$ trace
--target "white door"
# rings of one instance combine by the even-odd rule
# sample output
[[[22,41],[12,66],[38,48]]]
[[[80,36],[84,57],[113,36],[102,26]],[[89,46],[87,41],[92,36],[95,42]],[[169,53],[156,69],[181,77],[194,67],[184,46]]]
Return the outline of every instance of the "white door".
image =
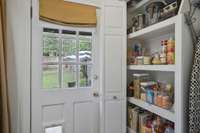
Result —
[[[96,40],[96,28],[78,28],[62,26],[40,21],[39,18],[38,0],[33,0],[32,36],[32,82],[32,90],[31,97],[32,102],[31,107],[31,129],[32,133],[99,133],[99,98],[99,83],[98,79],[99,71],[99,63],[98,54],[99,46]]]

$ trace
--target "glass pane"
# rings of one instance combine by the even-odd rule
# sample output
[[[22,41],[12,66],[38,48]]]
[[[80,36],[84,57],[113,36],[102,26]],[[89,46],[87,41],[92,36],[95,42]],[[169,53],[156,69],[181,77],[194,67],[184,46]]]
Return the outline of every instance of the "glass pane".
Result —
[[[57,126],[55,127],[51,127],[45,128],[45,133],[63,133],[62,128],[62,126]]]
[[[43,88],[47,89],[52,88],[58,88],[59,86],[59,66],[57,65],[45,65],[44,63],[43,68]]]
[[[58,62],[59,56],[59,39],[57,37],[47,36],[49,35],[44,35],[43,38],[43,62],[47,63],[48,62]]]
[[[76,70],[76,65],[71,65],[63,64],[62,69],[63,67],[63,87],[72,88],[76,87],[76,73],[77,75]]]
[[[63,62],[76,62],[77,58],[77,53],[76,40],[74,39],[63,39],[62,52],[62,53]]]
[[[80,73],[79,71],[79,79],[80,77],[79,82],[80,87],[90,87],[91,85],[91,79],[92,71],[91,73],[92,69],[92,66],[90,65],[80,65],[79,68]]]
[[[91,62],[92,60],[92,37],[90,36],[83,36],[79,38],[79,61],[82,62]]]

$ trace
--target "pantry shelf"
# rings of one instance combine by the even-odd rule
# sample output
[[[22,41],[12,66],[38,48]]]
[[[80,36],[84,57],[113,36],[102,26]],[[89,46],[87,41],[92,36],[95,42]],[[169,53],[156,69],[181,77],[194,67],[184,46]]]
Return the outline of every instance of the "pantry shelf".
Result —
[[[170,33],[174,32],[175,28],[175,24],[177,20],[177,16],[175,16],[171,18],[166,20],[153,25],[149,26],[148,27],[143,29],[129,34],[128,37],[130,39],[149,39],[162,35],[169,33]]]
[[[175,65],[128,65],[128,70],[142,70],[147,71],[145,70],[150,71],[156,71],[171,72],[175,72],[176,68]]]
[[[149,111],[164,118],[173,122],[175,122],[175,113],[171,111],[164,109],[161,108],[154,105],[148,103],[141,100],[139,100],[135,98],[131,97],[131,99],[129,96],[128,100],[129,102],[140,107]]]

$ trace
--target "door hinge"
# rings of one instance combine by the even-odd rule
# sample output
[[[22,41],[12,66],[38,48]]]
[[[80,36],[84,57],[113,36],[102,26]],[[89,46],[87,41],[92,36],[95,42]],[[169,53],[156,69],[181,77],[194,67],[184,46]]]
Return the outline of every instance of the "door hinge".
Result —
[[[31,5],[30,10],[30,16],[32,20],[33,17],[33,9]]]

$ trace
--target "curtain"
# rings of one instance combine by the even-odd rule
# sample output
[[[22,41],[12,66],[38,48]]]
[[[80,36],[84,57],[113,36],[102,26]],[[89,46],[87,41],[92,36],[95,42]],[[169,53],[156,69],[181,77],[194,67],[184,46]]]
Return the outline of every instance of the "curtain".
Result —
[[[5,0],[0,0],[0,133],[10,133],[10,122],[9,113],[8,96],[7,80],[6,71],[6,36],[6,20],[5,9],[6,5],[5,4]]]
[[[63,0],[40,0],[40,19],[46,21],[54,23],[67,25],[78,26],[87,26],[92,27],[96,26],[97,21],[96,14],[96,7],[92,6],[75,3],[69,2],[67,2]]]
[[[199,133],[200,131],[200,36],[198,42],[195,46],[195,54],[193,64],[191,78],[191,80],[189,92],[189,133]]]

